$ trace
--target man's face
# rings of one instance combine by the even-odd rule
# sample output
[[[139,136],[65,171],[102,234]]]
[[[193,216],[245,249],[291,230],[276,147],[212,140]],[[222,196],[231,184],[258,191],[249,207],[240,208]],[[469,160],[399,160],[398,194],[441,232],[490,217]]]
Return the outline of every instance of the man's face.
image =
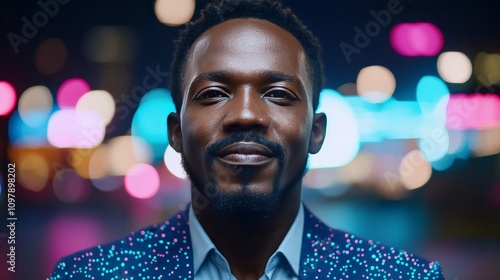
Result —
[[[307,70],[305,53],[299,41],[285,30],[267,21],[251,19],[236,19],[214,26],[199,37],[192,47],[187,58],[182,89],[184,94],[180,114],[169,117],[169,134],[171,145],[182,154],[184,165],[195,188],[205,193],[209,192],[216,196],[229,198],[230,204],[246,201],[241,207],[247,208],[259,204],[277,203],[284,193],[294,188],[300,188],[309,153],[319,152],[324,136],[326,119],[323,114],[314,114],[312,107],[312,86]]]

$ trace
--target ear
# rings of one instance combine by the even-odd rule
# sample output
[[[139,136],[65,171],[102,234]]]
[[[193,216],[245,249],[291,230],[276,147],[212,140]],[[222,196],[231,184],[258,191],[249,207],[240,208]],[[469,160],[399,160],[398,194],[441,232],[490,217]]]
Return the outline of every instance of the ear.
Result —
[[[309,146],[309,153],[314,154],[318,153],[320,150],[323,144],[326,134],[327,116],[323,113],[315,113],[313,117],[313,123],[311,131]]]
[[[169,143],[173,149],[179,153],[183,152],[182,151],[182,135],[181,131],[180,118],[178,113],[173,113],[173,112],[168,115],[167,121],[168,137]]]

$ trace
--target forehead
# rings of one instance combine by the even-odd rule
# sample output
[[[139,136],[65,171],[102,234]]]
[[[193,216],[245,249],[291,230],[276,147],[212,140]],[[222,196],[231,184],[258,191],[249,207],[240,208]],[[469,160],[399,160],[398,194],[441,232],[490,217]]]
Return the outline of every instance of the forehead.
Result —
[[[185,89],[198,74],[222,70],[242,74],[249,74],[264,71],[277,71],[296,76],[303,81],[305,87],[309,88],[310,83],[307,74],[306,58],[304,50],[301,44],[292,34],[280,27],[268,21],[256,19],[233,19],[214,26],[201,35],[194,43],[187,57],[183,87]]]

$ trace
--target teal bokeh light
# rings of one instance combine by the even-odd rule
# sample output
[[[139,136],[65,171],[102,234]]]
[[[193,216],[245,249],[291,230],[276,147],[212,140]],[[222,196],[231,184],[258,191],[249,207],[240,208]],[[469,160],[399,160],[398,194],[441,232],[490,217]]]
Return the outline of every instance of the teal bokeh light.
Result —
[[[29,112],[25,114],[24,118],[31,124],[31,126],[24,122],[20,115],[17,109],[13,111],[11,116],[9,120],[8,131],[9,129],[9,140],[12,145],[17,146],[44,146],[48,144],[47,135],[49,116],[46,112],[39,112],[34,110]],[[58,109],[54,107],[54,111]]]
[[[152,147],[154,162],[163,160],[164,153],[169,143],[167,133],[167,118],[170,112],[175,112],[175,107],[169,90],[161,88],[157,88],[146,93],[142,99],[132,121],[132,125],[131,130],[132,136],[141,137]]]

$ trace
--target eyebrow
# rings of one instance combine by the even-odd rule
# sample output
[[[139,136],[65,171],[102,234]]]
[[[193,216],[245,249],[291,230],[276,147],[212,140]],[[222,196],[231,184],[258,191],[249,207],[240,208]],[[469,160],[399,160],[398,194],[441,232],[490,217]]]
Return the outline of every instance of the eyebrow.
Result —
[[[285,73],[276,71],[264,70],[259,72],[259,77],[263,82],[268,84],[280,82],[290,82],[295,84],[299,86],[300,90],[305,93],[305,87],[302,82],[298,77]],[[221,70],[219,71],[209,72],[200,74],[194,79],[189,87],[189,89],[195,84],[206,81],[212,81],[224,83],[224,82],[228,82],[233,79],[233,74],[226,70]]]

